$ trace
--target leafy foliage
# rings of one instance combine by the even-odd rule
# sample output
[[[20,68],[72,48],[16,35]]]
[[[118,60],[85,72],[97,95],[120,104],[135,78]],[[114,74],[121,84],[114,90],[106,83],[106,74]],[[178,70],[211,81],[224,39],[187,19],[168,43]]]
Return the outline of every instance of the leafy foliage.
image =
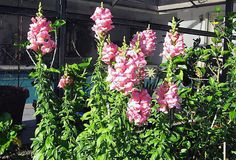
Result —
[[[172,62],[172,79],[178,83],[179,83],[179,94],[182,100],[182,110],[178,111],[172,110],[167,116],[161,113],[157,113],[155,109],[153,115],[149,120],[152,127],[148,130],[143,132],[141,138],[145,138],[145,145],[148,150],[143,154],[149,159],[220,159],[224,154],[231,159],[235,159],[235,150],[236,146],[235,140],[236,136],[235,123],[235,61],[234,44],[231,42],[229,34],[233,28],[224,28],[223,22],[218,24],[215,30],[217,37],[213,39],[213,44],[206,48],[202,48],[195,46],[186,50],[185,56],[179,56],[174,58]],[[169,62],[162,64],[163,73],[168,73],[168,67]],[[226,38],[228,47],[223,50],[222,43],[222,38]],[[225,153],[223,153],[224,143],[227,149]]]
[[[173,82],[179,86],[179,90],[178,94],[181,98],[181,110],[169,109],[167,114],[158,111],[159,105],[156,100],[152,101],[152,111],[147,124],[140,126],[136,126],[128,121],[126,113],[128,98],[123,94],[117,91],[110,91],[108,84],[105,79],[107,75],[106,68],[101,60],[103,46],[106,41],[111,41],[104,35],[97,36],[98,61],[97,59],[91,81],[91,88],[86,82],[86,69],[90,63],[90,59],[80,64],[68,65],[60,70],[49,68],[43,62],[41,54],[38,55],[37,60],[36,72],[31,75],[35,78],[35,85],[38,95],[37,110],[36,114],[42,115],[42,119],[35,133],[35,137],[32,145],[34,154],[34,159],[101,159],[149,159],[153,160],[158,159],[168,160],[181,159],[220,159],[224,153],[227,158],[236,159],[236,131],[235,127],[236,119],[236,83],[235,85],[236,71],[235,63],[236,61],[235,46],[231,41],[232,30],[236,27],[232,22],[229,28],[224,26],[224,18],[218,17],[215,23],[214,22],[216,37],[212,39],[213,44],[207,47],[199,47],[199,40],[196,40],[193,48],[189,48],[185,50],[185,55],[180,55],[168,60],[159,67],[157,77],[153,76],[153,71],[149,71],[152,76],[142,84],[144,88],[148,89],[149,94],[155,96],[155,90],[162,81]],[[54,75],[60,73],[66,75],[73,79],[73,83],[64,87],[64,94],[62,98],[58,97],[54,92],[52,84]],[[85,113],[82,117],[76,114],[86,106],[89,111]],[[235,14],[231,14],[228,20],[231,21],[235,18]],[[175,30],[181,21],[178,20],[173,26]],[[227,47],[222,45],[222,39],[227,40]],[[124,42],[123,48],[124,50],[127,44]],[[226,145],[227,151],[223,150]],[[89,96],[86,92],[90,90]]]
[[[13,125],[13,121],[10,114],[8,113],[2,113],[4,114],[0,114],[0,155],[3,155],[6,151],[10,150],[9,149],[13,144],[16,145],[20,146],[21,144],[20,140],[17,137],[17,133],[20,129],[21,131],[21,126],[17,125]]]
[[[32,146],[34,155],[34,159],[74,159],[73,151],[75,147],[75,141],[78,131],[82,128],[78,125],[80,117],[77,113],[84,107],[86,95],[85,91],[86,83],[86,74],[87,76],[86,68],[89,66],[91,59],[89,59],[79,64],[68,65],[62,70],[73,78],[73,84],[67,86],[64,90],[64,96],[61,98],[56,95],[53,88],[53,84],[51,78],[54,73],[60,73],[60,71],[53,68],[48,69],[46,65],[42,63],[42,59],[39,54],[38,64],[37,62],[36,71],[32,75],[35,79],[35,85],[37,92],[38,97],[37,104],[37,108],[36,115],[42,115],[42,119],[37,128],[35,132],[35,137]]]
[[[93,85],[88,102],[88,106],[91,107],[91,111],[85,114],[82,119],[89,122],[85,126],[85,130],[78,135],[77,139],[78,147],[76,148],[77,154],[77,159],[172,159],[217,159],[223,156],[223,145],[226,144],[226,156],[233,159],[235,158],[235,140],[236,136],[235,127],[236,118],[235,105],[235,50],[235,46],[230,42],[232,28],[225,28],[221,22],[215,29],[217,37],[212,40],[213,44],[206,48],[198,46],[200,40],[196,40],[194,47],[186,49],[184,56],[178,56],[162,64],[157,77],[151,77],[144,82],[144,87],[147,88],[150,94],[154,94],[154,90],[166,75],[168,81],[176,82],[179,86],[179,94],[182,100],[182,110],[179,111],[172,109],[166,114],[157,111],[158,105],[154,99],[151,116],[148,121],[148,124],[141,127],[134,126],[128,122],[125,113],[128,99],[120,93],[107,90],[107,85],[104,79],[106,76],[103,65],[101,62],[101,50],[105,40],[98,42],[98,50],[99,56],[92,79]],[[228,39],[228,49],[222,47],[222,38]],[[223,19],[219,16],[218,22]]]

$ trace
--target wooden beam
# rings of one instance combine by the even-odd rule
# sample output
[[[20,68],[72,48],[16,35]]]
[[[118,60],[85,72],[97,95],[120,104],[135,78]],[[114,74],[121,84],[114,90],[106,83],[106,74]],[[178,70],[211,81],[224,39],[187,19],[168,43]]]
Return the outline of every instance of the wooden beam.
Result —
[[[141,29],[146,29],[149,23],[151,27],[151,28],[155,30],[165,31],[169,31],[171,28],[171,27],[167,25],[154,23],[146,22],[142,22],[129,20],[119,19],[115,19],[113,18],[114,25],[130,26],[135,27],[139,27]],[[214,32],[205,31],[193,29],[187,28],[178,27],[180,28],[178,29],[180,33],[196,35],[211,37],[215,37],[216,36]]]
[[[182,3],[167,5],[158,6],[158,12],[165,12],[178,10],[187,9],[196,8],[196,7],[192,5],[188,2],[184,3]],[[210,2],[208,3],[198,4],[197,7],[203,7],[212,6],[225,4],[226,2],[222,0],[214,0],[216,1],[212,1],[210,4]]]
[[[29,16],[31,17],[36,15],[37,11],[37,9],[24,7],[8,6],[4,5],[0,5],[0,14],[7,14],[16,15],[25,16]],[[44,16],[47,17],[58,17],[57,13],[55,11],[45,10],[44,11]]]
[[[147,25],[150,24],[152,29],[164,31],[169,31],[170,27],[170,26],[163,24],[152,23],[148,22],[144,22],[132,20],[128,20],[119,18],[112,18],[114,25],[120,25],[125,26],[138,27],[142,29],[148,28],[147,27]],[[188,28],[184,28],[180,27],[179,30],[179,32],[187,34],[199,35],[201,36],[214,37],[216,36],[214,32],[205,31],[193,29]],[[93,24],[93,23],[90,19],[88,15],[78,14],[71,13],[67,13],[67,15],[68,19],[77,21],[81,21]]]

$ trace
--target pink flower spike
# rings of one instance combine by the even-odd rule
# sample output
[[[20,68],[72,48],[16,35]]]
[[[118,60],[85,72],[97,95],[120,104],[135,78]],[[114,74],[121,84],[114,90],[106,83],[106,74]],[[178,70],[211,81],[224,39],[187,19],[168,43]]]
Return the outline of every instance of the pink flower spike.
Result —
[[[28,39],[30,43],[27,47],[27,49],[31,49],[35,51],[35,52],[40,51],[41,51],[43,55],[44,55],[51,52],[56,48],[55,43],[52,39],[51,41],[51,37],[49,33],[52,29],[50,26],[51,24],[52,23],[45,18],[39,17],[31,18],[32,24],[30,24],[30,26],[27,39]]]
[[[58,84],[58,87],[64,89],[67,85],[71,85],[73,82],[73,81],[70,77],[70,76],[65,75],[63,76],[62,76]]]
[[[184,42],[183,35],[178,33],[179,32],[175,32],[175,34],[173,34],[169,32],[167,32],[163,46],[163,53],[161,55],[167,58],[172,58],[176,56],[183,55],[184,53]]]
[[[134,47],[136,44],[139,39],[140,50],[141,48],[142,54],[143,52],[145,56],[149,56],[152,55],[156,48],[156,32],[150,29],[146,29],[148,30],[145,30],[139,33],[135,34],[131,42],[131,46]]]
[[[111,25],[113,24],[111,23],[113,23],[111,19],[112,17],[112,15],[109,9],[100,7],[97,7],[93,15],[90,17],[95,23],[92,28],[92,29],[96,34],[97,36],[95,37],[100,38],[98,37],[103,36],[109,31],[113,28],[115,27]]]
[[[136,90],[133,90],[132,95],[128,103],[128,106],[126,114],[128,118],[131,123],[134,122],[134,124],[140,126],[147,122],[148,117],[150,116],[151,108],[151,98],[146,89],[144,89],[140,91]]]
[[[137,50],[130,48],[125,53],[121,52],[116,52],[115,57],[111,59],[113,63],[109,63],[109,62],[111,58],[114,55],[113,52],[105,62],[107,62],[110,64],[108,68],[108,76],[107,81],[110,82],[110,89],[120,91],[124,93],[126,95],[130,93],[135,89],[135,85],[139,85],[142,80],[143,80],[145,76],[144,67],[145,67],[147,63],[145,59],[143,54]]]
[[[162,111],[161,112],[167,113],[169,109],[175,108],[180,109],[180,99],[178,95],[178,88],[176,84],[169,84],[166,82],[164,82],[159,88],[156,92],[157,97],[157,101],[159,105],[158,111]]]
[[[113,61],[114,61],[115,57],[118,53],[118,46],[113,43],[105,43],[103,48],[102,55],[102,59],[101,59],[104,63],[109,64]]]

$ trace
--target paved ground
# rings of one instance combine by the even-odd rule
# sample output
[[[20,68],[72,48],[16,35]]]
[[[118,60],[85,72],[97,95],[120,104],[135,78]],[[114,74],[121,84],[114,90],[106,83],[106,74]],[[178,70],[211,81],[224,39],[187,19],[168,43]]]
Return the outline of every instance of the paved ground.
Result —
[[[36,122],[35,118],[33,114],[34,114],[34,109],[31,104],[26,104],[25,107],[23,115],[23,122],[24,128],[21,134],[20,133],[20,137],[21,139],[23,144],[31,144],[31,140],[30,139],[34,137],[34,133],[36,126]]]
[[[23,117],[23,121],[35,120],[35,118],[33,114],[34,114],[34,109],[31,104],[26,104],[24,110]]]

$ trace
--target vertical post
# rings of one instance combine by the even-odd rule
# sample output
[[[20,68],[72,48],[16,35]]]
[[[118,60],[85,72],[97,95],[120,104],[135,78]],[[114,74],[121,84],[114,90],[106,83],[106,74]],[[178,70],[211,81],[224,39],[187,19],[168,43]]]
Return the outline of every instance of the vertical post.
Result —
[[[233,7],[234,3],[232,2],[235,0],[226,0],[225,9],[225,15],[226,17],[229,13],[233,12]],[[232,21],[229,21],[227,18],[225,21],[225,26],[228,27],[231,25]],[[224,41],[224,50],[227,50],[228,48],[227,44],[227,40],[225,38]]]
[[[66,33],[66,25],[64,25],[60,27],[58,33],[59,33],[58,38],[57,44],[58,50],[58,52],[56,56],[56,68],[59,68],[60,66],[64,66],[65,62],[66,43],[67,40],[65,39],[67,38]],[[66,21],[66,16],[67,0],[56,0],[57,4],[57,11],[58,17],[56,18],[62,19]],[[56,81],[56,82],[54,85],[54,90],[58,96],[62,96],[63,93],[61,92],[60,91],[57,86],[58,83],[57,82],[59,82],[60,78],[61,75],[55,77]]]
[[[233,12],[233,6],[234,2],[233,1],[235,0],[226,0],[225,7],[225,17],[227,17],[228,14],[232,12]],[[227,69],[223,69],[222,72],[222,76],[221,74],[220,80],[221,82],[225,82],[226,81],[227,73],[228,72]],[[231,21],[226,18],[225,20],[225,25],[226,27],[230,27],[232,25],[232,21]],[[223,44],[223,48],[224,50],[228,50],[227,39],[224,39]],[[227,61],[228,57],[226,54],[223,58],[223,62],[225,63]]]
[[[226,160],[227,156],[226,155],[226,142],[223,142],[223,160]]]
[[[234,3],[233,1],[235,0],[226,0],[225,11],[225,15],[226,17],[229,13],[233,12],[233,7]],[[226,155],[226,142],[223,142],[223,160],[226,160],[227,156]],[[232,22],[233,21],[229,21],[228,19],[226,19],[225,24],[226,27],[230,27],[230,26]],[[225,38],[224,41],[224,50],[227,50],[228,48],[227,44],[227,40]],[[228,70],[224,70],[223,73],[223,77],[226,77],[227,71]],[[224,55],[224,62],[226,61],[228,57],[225,57]]]
[[[17,65],[17,87],[21,86],[20,85],[20,77],[21,69],[20,71],[21,59],[20,48],[18,48],[14,50],[17,52],[17,61],[16,59]],[[22,27],[23,17],[20,15],[16,16],[18,17],[18,28],[17,39],[16,37],[17,44],[20,44],[22,41]],[[18,3],[17,5],[19,8],[22,4],[22,0],[18,0]]]
[[[64,66],[65,62],[65,58],[66,46],[66,25],[62,25],[64,26],[60,27],[59,34],[59,66]],[[67,20],[66,19],[66,12],[67,4],[67,0],[59,0],[59,19]]]

